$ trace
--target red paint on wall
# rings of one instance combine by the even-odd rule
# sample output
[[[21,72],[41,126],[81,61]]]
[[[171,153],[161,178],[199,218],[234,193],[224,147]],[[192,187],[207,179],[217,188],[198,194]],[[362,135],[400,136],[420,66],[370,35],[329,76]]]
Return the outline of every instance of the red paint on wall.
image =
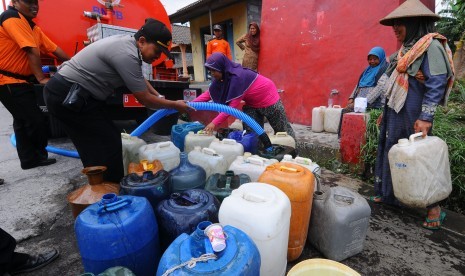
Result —
[[[364,0],[358,1],[336,0],[263,0],[262,5],[261,38],[261,47],[259,59],[259,72],[274,81],[278,89],[283,89],[282,97],[290,122],[311,125],[311,111],[315,106],[327,105],[330,91],[336,88],[339,92],[332,102],[345,106],[350,95],[361,73],[367,65],[366,55],[373,46],[380,46],[384,48],[388,56],[396,51],[398,45],[391,28],[379,24],[379,20],[405,1],[393,0]],[[426,5],[434,8],[434,0],[423,0]]]

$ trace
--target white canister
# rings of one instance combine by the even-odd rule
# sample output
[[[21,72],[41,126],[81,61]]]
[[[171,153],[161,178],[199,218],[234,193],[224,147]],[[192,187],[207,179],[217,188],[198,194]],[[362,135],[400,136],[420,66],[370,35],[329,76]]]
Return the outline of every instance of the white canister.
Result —
[[[216,137],[212,134],[210,134],[204,131],[198,131],[197,133],[191,132],[188,133],[185,138],[184,148],[184,152],[188,153],[192,151],[196,146],[198,146],[202,148],[207,148]]]
[[[291,136],[286,133],[288,132],[278,132],[275,134],[268,134],[269,137],[272,144],[275,144],[287,146],[291,147],[295,149],[296,148],[296,144],[295,139]]]
[[[195,147],[194,151],[189,152],[188,157],[190,163],[201,166],[205,170],[206,174],[206,179],[213,174],[217,173],[221,174],[225,174],[228,168],[228,164],[224,157],[224,156],[217,154],[215,150],[209,148],[205,148],[201,149],[200,147]]]
[[[138,163],[139,163],[139,148],[144,145],[146,145],[145,141],[135,136],[130,136],[130,134],[125,133],[121,133],[122,143],[123,163],[124,171],[124,175],[126,175],[128,171],[128,167],[131,162]]]
[[[340,105],[335,105],[331,108],[327,108],[325,111],[324,120],[324,130],[327,132],[333,133],[337,133],[338,131],[339,126],[340,122],[342,109]]]
[[[264,172],[267,166],[276,163],[280,161],[273,159],[268,159],[260,157],[256,155],[253,155],[249,157],[239,156],[233,161],[228,170],[234,171],[235,174],[239,174],[241,173],[245,174],[249,176],[252,182],[256,182],[261,174]]]
[[[280,276],[285,275],[287,263],[287,251],[289,236],[291,209],[291,205],[288,196],[278,188],[268,184],[255,182],[243,184],[237,189],[232,191],[231,195],[225,198],[220,208],[218,217],[221,224],[234,226],[247,234],[254,242],[257,246],[261,257],[260,275],[275,276]]]
[[[321,107],[317,107],[313,108],[312,113],[312,131],[315,132],[323,132],[324,130],[324,119],[325,111],[326,107],[324,106],[319,106]]]
[[[228,127],[232,129],[243,130],[243,125],[241,120],[237,119],[235,119],[235,121]]]
[[[147,160],[150,162],[157,159],[162,163],[164,170],[169,171],[173,169],[179,165],[180,161],[180,156],[179,158],[180,150],[170,141],[165,141],[167,142],[162,142],[145,145],[139,148],[139,156],[140,160]]]
[[[417,133],[411,135],[408,139],[399,139],[399,142],[390,149],[388,156],[394,192],[396,198],[405,205],[412,207],[418,207],[422,208],[438,202],[448,197],[452,190],[452,185],[447,145],[440,137],[428,136],[424,138],[419,138],[423,133]]]
[[[228,166],[228,168],[238,155],[239,156],[243,155],[244,151],[243,145],[237,142],[236,140],[232,139],[224,139],[220,141],[219,139],[214,139],[209,146],[209,148],[214,149],[218,154],[223,155],[227,162]]]
[[[312,159],[297,156],[294,160],[291,155],[284,155],[282,161],[280,162],[286,162],[296,164],[306,168],[310,170],[315,176],[315,182],[318,180],[316,179],[321,177],[321,169],[319,165],[311,160]],[[316,182],[314,186],[315,188],[316,186]]]

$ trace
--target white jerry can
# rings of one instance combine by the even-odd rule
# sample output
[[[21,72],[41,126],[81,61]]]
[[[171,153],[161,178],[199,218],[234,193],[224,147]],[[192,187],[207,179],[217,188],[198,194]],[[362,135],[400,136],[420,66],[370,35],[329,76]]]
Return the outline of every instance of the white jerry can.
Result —
[[[170,141],[165,141],[167,142],[162,142],[145,145],[139,148],[139,156],[140,160],[148,160],[148,162],[152,162],[152,161],[157,159],[162,163],[164,170],[169,171],[175,168],[179,165],[180,161],[180,150]]]
[[[127,175],[128,169],[128,167],[131,162],[135,163],[139,163],[139,148],[144,145],[146,145],[145,141],[135,136],[130,136],[130,134],[125,133],[121,133],[122,143],[123,163],[124,171],[124,175]]]
[[[321,107],[317,107],[313,108],[312,113],[312,131],[315,132],[323,132],[324,130],[324,119],[325,111],[326,107],[324,106],[319,106]]]
[[[239,156],[243,155],[244,151],[243,145],[237,142],[236,140],[232,139],[226,139],[226,138],[222,140],[217,139],[213,140],[209,146],[209,148],[213,149],[219,154],[224,156],[227,162],[228,166],[228,168],[238,155]]]
[[[260,176],[265,170],[267,166],[276,163],[280,161],[273,159],[268,159],[254,155],[248,157],[244,156],[238,156],[230,166],[228,170],[233,171],[236,175],[241,173],[245,174],[249,176],[252,182],[256,182]]]
[[[326,108],[324,118],[324,130],[327,132],[333,133],[337,133],[338,131],[339,126],[340,122],[342,109],[340,105],[335,105],[331,108]]]
[[[192,151],[197,146],[201,147],[202,148],[207,148],[216,137],[212,134],[208,134],[207,132],[203,131],[198,131],[197,133],[191,132],[188,133],[185,138],[184,148],[184,152],[188,153]]]
[[[205,170],[206,174],[206,179],[213,174],[217,173],[221,174],[225,174],[228,168],[228,164],[224,157],[224,156],[217,154],[215,150],[209,148],[205,148],[201,149],[198,145],[193,151],[189,152],[188,157],[189,162],[201,166]]]
[[[438,202],[448,197],[452,190],[452,183],[451,178],[447,144],[440,138],[433,136],[428,136],[424,138],[419,138],[423,133],[417,133],[412,135],[407,139],[399,139],[398,143],[391,148],[388,154],[394,193],[396,198],[405,205],[412,207],[425,207]]]
[[[239,119],[235,119],[235,121],[228,127],[232,129],[243,130],[243,125],[241,120]]]
[[[295,149],[296,147],[296,143],[295,139],[291,136],[286,133],[288,132],[278,132],[275,134],[268,134],[269,137],[272,144],[275,144],[287,146],[291,147]]]

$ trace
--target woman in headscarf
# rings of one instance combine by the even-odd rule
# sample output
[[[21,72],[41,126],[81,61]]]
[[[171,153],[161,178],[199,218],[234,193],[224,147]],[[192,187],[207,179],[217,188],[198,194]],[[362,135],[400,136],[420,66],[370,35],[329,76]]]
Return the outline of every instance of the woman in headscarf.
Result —
[[[251,22],[249,25],[249,30],[247,34],[245,34],[237,40],[236,39],[236,44],[239,46],[241,50],[245,51],[243,58],[242,65],[244,67],[257,71],[258,67],[258,56],[260,48],[260,30],[258,24],[255,22]]]
[[[213,79],[208,91],[205,92],[194,100],[194,102],[206,102],[211,100],[216,103],[224,104],[237,109],[243,99],[244,103],[243,112],[253,118],[259,125],[264,126],[264,118],[267,118],[271,126],[275,132],[286,132],[295,139],[295,134],[290,124],[287,119],[286,114],[275,85],[271,80],[251,70],[229,60],[224,54],[218,53],[213,53],[206,61],[205,66],[210,72]],[[229,115],[225,113],[220,113],[214,120],[205,127],[206,131],[211,132],[227,119]],[[248,126],[244,124],[244,128],[249,132],[253,131]]]
[[[388,153],[392,146],[396,144],[399,138],[408,138],[411,134],[422,132],[423,136],[430,135],[435,111],[438,105],[446,103],[453,84],[454,74],[451,51],[447,45],[447,39],[438,33],[434,33],[434,21],[441,18],[432,12],[418,0],[408,0],[379,22],[384,25],[392,26],[395,36],[402,45],[399,51],[390,56],[390,64],[386,72],[390,77],[387,84],[386,103],[381,121],[381,125],[375,172],[375,195],[369,199],[375,202],[382,202],[395,205],[399,204],[394,195],[388,157]],[[435,230],[440,228],[445,218],[445,212],[441,211],[440,204],[436,203],[427,207],[427,216],[423,226],[428,229]]]
[[[344,113],[354,112],[354,102],[355,98],[367,98],[367,108],[381,108],[384,106],[385,96],[384,98],[385,85],[388,78],[386,74],[384,74],[388,66],[384,49],[380,47],[374,47],[369,52],[367,56],[368,65],[360,76],[357,84],[349,98],[347,106],[342,110],[338,133],[339,137]]]

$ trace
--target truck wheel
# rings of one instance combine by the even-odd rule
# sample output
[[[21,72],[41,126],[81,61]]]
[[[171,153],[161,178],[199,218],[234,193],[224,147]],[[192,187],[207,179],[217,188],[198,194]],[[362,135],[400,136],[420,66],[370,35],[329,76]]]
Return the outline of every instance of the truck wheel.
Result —
[[[65,132],[61,122],[52,116],[53,115],[48,114],[48,120],[50,133],[50,137],[53,138],[60,138],[65,137],[67,136],[66,132]]]

